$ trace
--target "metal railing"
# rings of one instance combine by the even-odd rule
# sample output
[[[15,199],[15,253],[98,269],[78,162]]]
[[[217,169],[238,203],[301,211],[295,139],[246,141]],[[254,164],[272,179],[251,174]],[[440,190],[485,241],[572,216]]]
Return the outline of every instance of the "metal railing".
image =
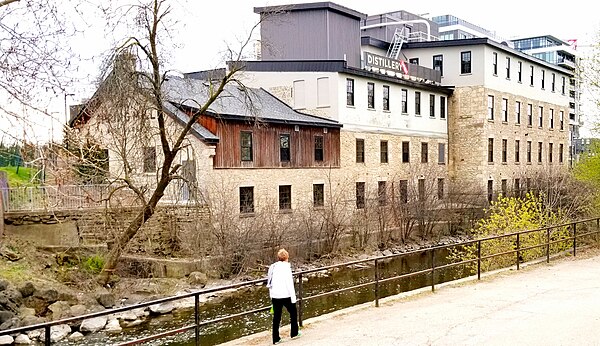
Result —
[[[293,274],[298,283],[298,311],[299,325],[303,326],[303,307],[307,301],[364,287],[373,286],[375,307],[378,307],[381,298],[380,289],[381,285],[388,282],[404,279],[418,275],[429,275],[431,290],[435,290],[435,274],[442,270],[459,266],[471,265],[479,281],[483,270],[482,262],[501,256],[514,255],[514,260],[509,266],[516,265],[516,269],[520,270],[520,264],[524,263],[523,254],[527,251],[538,249],[542,256],[538,256],[534,259],[544,258],[549,264],[552,253],[552,246],[558,244],[568,244],[573,256],[576,256],[580,240],[591,235],[596,235],[594,241],[599,242],[598,235],[600,231],[600,217],[578,221],[536,229],[489,237],[463,242],[420,249],[408,252],[349,262],[296,272]],[[43,328],[45,337],[45,345],[50,345],[51,327],[61,324],[65,324],[90,318],[104,316],[169,302],[190,298],[194,298],[194,323],[175,329],[122,343],[118,345],[135,345],[188,331],[194,330],[194,345],[200,345],[200,329],[209,325],[239,317],[269,311],[270,305],[204,321],[200,321],[200,296],[222,291],[253,286],[266,283],[266,278],[256,280],[224,286],[201,290],[181,295],[159,299],[147,302],[59,320],[1,331],[0,336],[20,333]],[[374,270],[373,280],[351,286],[315,294],[304,297],[303,278],[310,274],[345,267],[360,265],[373,262]],[[426,268],[394,276],[383,278],[379,268],[381,263],[391,259],[425,253],[429,251],[430,265]],[[440,265],[436,265],[436,260],[441,260],[435,254],[456,247],[474,247],[476,251],[474,257]],[[513,245],[511,249],[493,253],[481,253],[485,243],[490,241],[506,240]],[[536,234],[541,241],[533,244],[523,242],[524,236]],[[568,232],[568,236],[557,237],[552,233]],[[558,249],[553,253],[557,254],[566,251]]]

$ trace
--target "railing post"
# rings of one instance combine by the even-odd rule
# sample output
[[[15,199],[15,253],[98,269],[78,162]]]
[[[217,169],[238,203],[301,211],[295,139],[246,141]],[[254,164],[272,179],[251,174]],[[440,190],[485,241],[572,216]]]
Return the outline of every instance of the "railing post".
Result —
[[[302,273],[299,273],[298,276],[299,283],[298,298],[298,311],[299,327],[303,327],[303,282]]]
[[[547,248],[546,246],[547,263],[551,262],[550,261],[550,234],[551,230],[549,227],[547,230],[547,244],[546,242]]]
[[[481,277],[481,240],[479,240],[477,244],[477,277],[479,281]]]
[[[516,246],[516,267],[518,271],[520,268],[519,259],[520,253],[519,248],[520,250],[520,233],[517,233]]]
[[[33,195],[32,190],[33,188],[31,187],[27,187],[29,201],[30,203],[30,210],[33,211],[34,209]]]
[[[199,317],[199,294],[195,294],[194,298],[195,300],[195,345],[198,346],[200,345],[200,336]]]
[[[44,330],[45,334],[45,338],[44,343],[46,346],[50,346],[51,344],[51,333],[50,326],[45,326]]]
[[[435,290],[435,249],[432,249],[431,252],[431,261],[432,265],[431,276],[431,284],[432,292],[436,291]]]
[[[573,256],[576,256],[577,237],[576,223],[572,223],[573,235]]]
[[[374,263],[375,271],[375,306],[378,307],[379,307],[379,274],[378,263],[378,259],[375,259],[375,265]]]

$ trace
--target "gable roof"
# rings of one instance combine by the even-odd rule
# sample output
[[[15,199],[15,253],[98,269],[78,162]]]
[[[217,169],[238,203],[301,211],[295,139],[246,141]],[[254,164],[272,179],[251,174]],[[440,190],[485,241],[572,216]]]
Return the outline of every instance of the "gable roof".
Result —
[[[228,84],[219,97],[213,102],[206,114],[224,119],[247,121],[256,119],[269,123],[336,128],[343,127],[338,121],[298,112],[262,88],[242,88],[236,85]],[[166,99],[174,104],[195,109],[199,109],[209,99],[210,86],[207,81],[192,78],[170,77],[162,84]]]

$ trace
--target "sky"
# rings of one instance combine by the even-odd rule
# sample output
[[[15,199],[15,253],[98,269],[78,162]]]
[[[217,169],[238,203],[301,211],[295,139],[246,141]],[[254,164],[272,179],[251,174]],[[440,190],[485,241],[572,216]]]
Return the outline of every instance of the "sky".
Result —
[[[588,0],[554,1],[541,2],[508,0],[493,3],[468,1],[424,1],[408,2],[386,1],[340,0],[333,2],[368,15],[404,10],[427,17],[445,14],[451,14],[496,33],[505,38],[524,37],[549,34],[565,40],[577,39],[581,50],[592,42],[600,27],[600,19]],[[167,46],[169,68],[181,72],[188,72],[223,67],[222,51],[229,45],[237,47],[240,40],[247,37],[250,30],[259,20],[259,15],[254,13],[253,7],[273,6],[312,1],[278,0],[223,0],[215,1],[193,0],[172,0],[170,4],[173,10],[171,18],[177,21],[170,26],[170,42]],[[83,102],[93,94],[103,55],[124,37],[118,32],[110,29],[100,20],[98,13],[79,18],[80,34],[69,42],[81,57],[73,65],[77,82],[65,94],[56,96],[49,107],[57,124],[53,125],[55,138],[61,137],[60,126],[64,124],[65,102],[69,105]]]

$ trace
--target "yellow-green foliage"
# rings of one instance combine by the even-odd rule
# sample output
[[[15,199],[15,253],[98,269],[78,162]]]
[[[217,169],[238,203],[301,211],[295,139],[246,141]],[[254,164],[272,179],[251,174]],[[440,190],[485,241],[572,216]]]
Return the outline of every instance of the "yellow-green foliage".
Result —
[[[575,165],[573,169],[573,174],[577,180],[587,183],[595,197],[594,200],[594,211],[600,211],[600,144],[596,139],[590,146],[589,151],[582,154],[579,160]]]
[[[535,230],[540,228],[565,222],[560,214],[544,207],[541,198],[529,193],[522,198],[500,196],[497,201],[492,202],[490,206],[486,211],[487,217],[479,221],[475,229],[471,231],[475,239],[483,239],[499,235],[506,235],[528,230]],[[541,244],[546,242],[548,234],[546,230],[540,230],[519,235],[519,249],[542,245],[538,247],[520,251],[519,255],[520,261],[529,261],[545,255],[547,247]],[[481,241],[481,257],[512,251],[517,249],[517,235],[512,235],[490,240]],[[517,256],[516,252],[482,260],[481,265],[482,271],[490,270],[505,267],[516,264]],[[477,258],[477,244],[459,249],[455,249],[450,252],[450,259],[457,262]],[[569,238],[569,230],[565,227],[550,229],[550,241]],[[555,253],[569,247],[570,243],[564,242],[559,242],[550,246],[551,253]],[[475,272],[477,264],[473,263],[466,269],[471,273]]]

